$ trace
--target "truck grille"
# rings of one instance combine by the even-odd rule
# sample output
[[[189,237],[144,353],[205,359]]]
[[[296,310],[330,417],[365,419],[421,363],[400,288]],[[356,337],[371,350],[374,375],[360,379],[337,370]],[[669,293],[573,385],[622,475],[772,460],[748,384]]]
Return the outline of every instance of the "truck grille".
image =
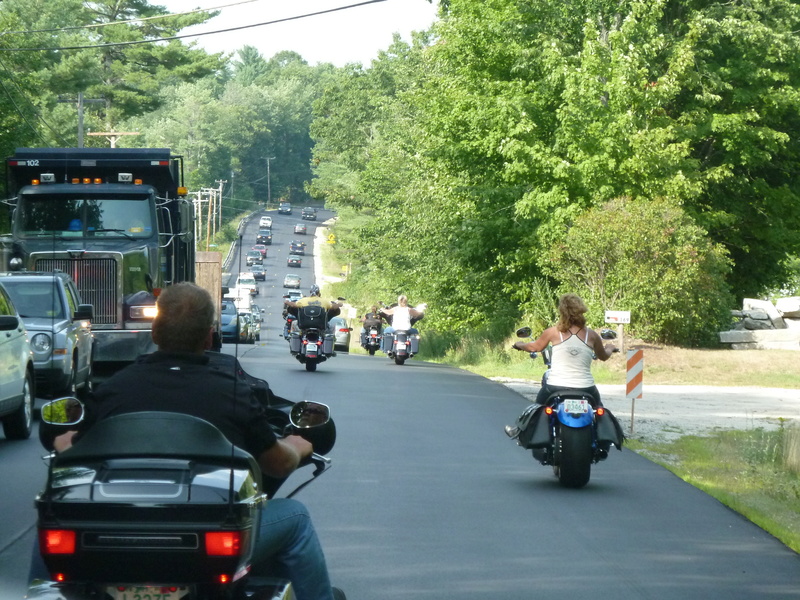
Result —
[[[86,258],[78,259],[38,258],[34,269],[42,271],[49,271],[60,270],[69,274],[75,281],[83,302],[94,306],[94,314],[93,325],[113,325],[117,323],[118,318],[118,300],[117,296],[118,282],[116,261],[111,258]]]

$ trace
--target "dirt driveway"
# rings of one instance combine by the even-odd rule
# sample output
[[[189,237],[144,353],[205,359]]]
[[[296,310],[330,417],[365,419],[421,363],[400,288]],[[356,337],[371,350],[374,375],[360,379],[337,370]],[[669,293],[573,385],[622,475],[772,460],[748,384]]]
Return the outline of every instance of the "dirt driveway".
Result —
[[[800,424],[800,390],[750,387],[675,386],[665,385],[644,385],[642,397],[633,403],[625,397],[625,385],[598,385],[604,403],[618,418],[627,436],[652,441],[675,439],[684,435],[699,434],[715,429],[734,429],[743,430],[760,428],[769,429],[777,428],[782,421],[795,425]],[[533,401],[539,388],[538,382],[512,379],[493,378]],[[509,424],[514,421],[509,416]]]

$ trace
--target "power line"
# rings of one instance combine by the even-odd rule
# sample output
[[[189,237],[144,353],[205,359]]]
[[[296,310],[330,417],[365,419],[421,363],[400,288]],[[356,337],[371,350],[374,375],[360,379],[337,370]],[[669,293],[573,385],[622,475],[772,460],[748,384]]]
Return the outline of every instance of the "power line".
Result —
[[[153,39],[79,46],[55,47],[13,48],[0,48],[0,51],[11,52],[38,51],[50,51],[55,50],[59,51],[117,47],[147,44],[215,34],[225,33],[297,20],[341,11],[386,1],[388,0],[367,0],[362,2],[300,15],[293,16],[255,24],[244,25],[220,30],[172,36]]]

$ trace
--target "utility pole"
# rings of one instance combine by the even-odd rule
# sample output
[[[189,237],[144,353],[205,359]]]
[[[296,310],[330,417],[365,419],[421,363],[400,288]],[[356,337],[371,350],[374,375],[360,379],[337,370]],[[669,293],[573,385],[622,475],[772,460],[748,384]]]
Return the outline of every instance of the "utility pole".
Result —
[[[59,97],[58,102],[68,102],[77,104],[78,114],[78,127],[77,138],[79,148],[84,148],[84,108],[85,104],[104,104],[106,101],[102,99],[85,99],[82,92],[78,92],[77,102],[73,99],[66,99]]]
[[[106,136],[110,143],[110,148],[116,148],[116,143],[119,138],[123,136],[130,135],[139,135],[139,132],[118,132],[113,131],[109,132],[90,132],[86,135],[93,136]]]
[[[227,184],[227,180],[215,180],[215,182],[219,184],[218,195],[219,201],[219,205],[218,209],[219,213],[218,218],[219,226],[219,230],[223,229],[222,228],[222,208],[223,186],[226,182]]]
[[[268,190],[267,199],[267,209],[271,208],[271,186],[270,165],[270,161],[275,159],[275,157],[267,157],[267,192]]]

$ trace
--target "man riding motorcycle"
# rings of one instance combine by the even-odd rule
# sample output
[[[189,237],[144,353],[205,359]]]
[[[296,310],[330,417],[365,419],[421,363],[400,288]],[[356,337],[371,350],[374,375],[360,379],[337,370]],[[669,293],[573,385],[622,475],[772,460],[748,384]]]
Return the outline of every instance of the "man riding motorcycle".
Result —
[[[383,318],[376,305],[373,305],[367,313],[361,318],[362,326],[360,334],[360,342],[363,347],[366,343],[366,335],[368,330],[372,328],[377,328],[379,334],[381,333],[383,322]]]
[[[79,426],[77,432],[69,432],[55,439],[55,450],[62,451],[80,441],[81,435],[98,421],[119,414],[143,411],[179,412],[199,417],[213,424],[234,444],[252,454],[265,474],[278,478],[288,477],[313,451],[311,444],[302,437],[294,435],[276,438],[263,407],[254,397],[250,387],[237,380],[237,373],[231,369],[220,368],[221,362],[211,360],[205,352],[212,343],[214,308],[210,293],[193,283],[180,283],[166,288],[158,298],[158,314],[152,325],[152,338],[159,348],[155,353],[141,357],[132,365],[117,373],[98,387],[87,405],[86,419]],[[272,498],[261,512],[251,571],[253,575],[273,575],[290,579],[298,600],[331,600],[345,598],[340,590],[331,587],[323,552],[307,510],[296,499]],[[36,564],[36,552],[31,572],[33,578],[49,579],[44,564]]]
[[[326,322],[329,323],[331,318],[340,314],[342,304],[335,301],[331,301],[326,305],[320,298],[321,294],[319,286],[313,285],[310,289],[309,296],[306,296],[296,301],[285,300],[284,305],[289,315],[298,316],[298,309],[308,306],[318,306],[325,307],[327,317]],[[293,323],[292,328],[297,327]]]

